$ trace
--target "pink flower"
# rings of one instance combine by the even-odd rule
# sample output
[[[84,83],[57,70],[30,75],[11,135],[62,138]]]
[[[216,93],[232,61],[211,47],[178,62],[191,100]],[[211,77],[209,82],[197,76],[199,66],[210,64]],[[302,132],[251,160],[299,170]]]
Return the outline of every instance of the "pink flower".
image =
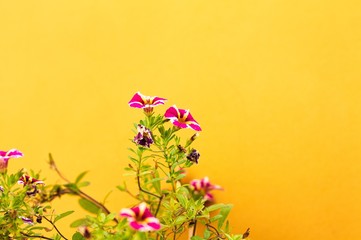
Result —
[[[143,108],[145,113],[149,116],[152,112],[154,107],[161,104],[165,104],[164,103],[167,99],[154,96],[147,96],[143,95],[139,92],[137,92],[128,103],[130,107],[139,108]]]
[[[164,117],[168,119],[176,126],[180,128],[191,128],[197,131],[201,131],[201,128],[195,119],[191,115],[189,110],[179,109],[174,105],[173,106],[167,109],[164,115]]]
[[[23,156],[23,153],[22,153],[16,149],[12,149],[8,151],[0,151],[0,173],[2,173],[6,172],[8,164],[8,160],[11,158],[18,158]]]
[[[210,191],[215,190],[220,190],[223,188],[220,186],[211,184],[208,177],[204,177],[203,179],[195,179],[190,182],[190,184],[196,194],[200,194],[203,195],[205,200],[209,201],[213,201],[214,199],[213,195],[210,192]]]
[[[132,208],[123,208],[120,213],[120,216],[128,218],[128,222],[131,228],[135,229],[135,230],[143,232],[148,231],[155,231],[160,229],[160,224],[159,220],[152,215],[149,209],[148,207],[147,209],[146,203],[143,202],[137,206]]]

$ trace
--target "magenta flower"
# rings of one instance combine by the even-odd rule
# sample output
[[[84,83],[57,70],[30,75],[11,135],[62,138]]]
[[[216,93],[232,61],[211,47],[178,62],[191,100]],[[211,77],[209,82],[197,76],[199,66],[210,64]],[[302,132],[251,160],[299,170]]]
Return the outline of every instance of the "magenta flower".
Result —
[[[191,128],[197,131],[201,131],[201,128],[195,119],[191,115],[189,110],[179,109],[174,105],[173,106],[167,109],[164,115],[164,117],[168,119],[176,126],[180,128]]]
[[[12,149],[8,151],[0,151],[0,173],[2,173],[6,172],[8,164],[8,160],[11,158],[18,158],[23,156],[23,153],[22,153],[16,149]]]
[[[223,188],[220,186],[211,184],[207,176],[202,179],[195,179],[190,182],[190,184],[196,194],[199,194],[203,196],[205,200],[209,201],[213,201],[214,199],[213,195],[210,192],[210,191],[215,190],[220,190]]]
[[[143,95],[139,92],[137,92],[128,103],[130,107],[139,108],[143,108],[145,113],[149,116],[152,112],[154,107],[161,104],[165,104],[164,103],[167,99],[154,96],[147,96]]]
[[[132,208],[123,208],[120,213],[120,216],[128,218],[128,222],[131,228],[135,229],[135,230],[143,232],[148,231],[155,231],[160,229],[160,223],[158,219],[152,215],[149,209],[148,207],[147,209],[146,203],[143,202],[137,206]]]
[[[150,147],[150,144],[154,143],[154,142],[152,138],[152,134],[150,130],[144,126],[140,124],[138,124],[137,129],[138,133],[137,134],[134,138],[134,142],[144,147]]]

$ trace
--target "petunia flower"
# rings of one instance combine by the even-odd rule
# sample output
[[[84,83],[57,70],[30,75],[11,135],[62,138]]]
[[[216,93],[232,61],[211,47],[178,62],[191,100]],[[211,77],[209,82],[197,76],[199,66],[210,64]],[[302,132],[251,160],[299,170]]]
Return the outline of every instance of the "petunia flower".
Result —
[[[213,195],[210,192],[210,191],[215,190],[220,190],[223,188],[220,186],[211,184],[208,177],[204,177],[203,179],[195,179],[190,182],[190,184],[196,194],[199,194],[203,196],[205,200],[209,201],[213,201],[214,199]]]
[[[27,195],[30,196],[34,195],[38,192],[37,185],[40,184],[46,184],[43,181],[36,179],[25,174],[23,174],[18,181],[18,184],[22,184],[24,187],[28,185],[29,186],[30,186],[31,191],[27,191]]]
[[[144,147],[150,147],[150,144],[154,143],[154,142],[152,138],[152,134],[150,130],[144,126],[140,124],[138,124],[137,129],[138,133],[137,134],[134,138],[134,142]]]
[[[164,115],[164,117],[168,119],[176,126],[180,128],[191,128],[197,131],[201,131],[201,128],[197,121],[191,115],[189,110],[179,109],[174,104],[173,106],[167,109]]]
[[[23,156],[23,153],[22,153],[16,149],[12,149],[8,151],[0,151],[0,173],[3,173],[7,171],[8,163],[9,159],[12,158],[18,158]]]
[[[128,103],[130,107],[139,108],[143,108],[146,115],[150,115],[153,111],[153,107],[158,106],[156,105],[164,104],[164,102],[168,99],[158,97],[156,96],[147,96],[143,95],[139,92],[137,92]]]
[[[126,217],[131,228],[135,230],[143,232],[148,231],[154,231],[159,230],[161,226],[159,220],[151,214],[151,213],[148,207],[147,209],[146,203],[143,202],[137,206],[132,208],[123,208],[120,213],[120,216],[125,217]]]
[[[18,183],[18,184],[22,184],[23,186],[30,185],[44,184],[44,182],[40,180],[36,179],[25,174],[24,174],[19,178]]]

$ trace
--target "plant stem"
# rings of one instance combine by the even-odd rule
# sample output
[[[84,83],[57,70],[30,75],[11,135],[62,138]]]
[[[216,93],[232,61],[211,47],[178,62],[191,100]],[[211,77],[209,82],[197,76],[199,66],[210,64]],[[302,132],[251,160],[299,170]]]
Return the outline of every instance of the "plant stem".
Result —
[[[26,234],[27,233],[21,232],[20,233],[24,236],[30,238],[38,238],[50,240],[52,240],[54,239],[50,238],[43,236],[34,235],[34,236]]]
[[[192,236],[195,236],[196,233],[197,221],[196,219],[194,222],[193,233],[192,231]]]
[[[69,189],[71,192],[93,203],[101,209],[107,215],[111,213],[104,205],[93,198],[89,195],[79,189],[77,190],[79,191],[74,191],[70,189]],[[51,154],[49,154],[50,164],[51,166],[64,181],[68,183],[71,183],[60,171],[57,167],[55,162]],[[115,218],[112,220],[117,223],[118,223],[118,220]]]
[[[138,168],[137,175],[137,179],[138,187],[140,191],[152,196],[153,196],[160,199],[163,197],[161,196],[159,196],[155,194],[145,190],[142,188],[140,182],[139,170]]]
[[[53,222],[44,216],[42,217],[47,221],[53,226],[60,236],[66,240],[69,240],[65,237],[64,236],[59,230]]]

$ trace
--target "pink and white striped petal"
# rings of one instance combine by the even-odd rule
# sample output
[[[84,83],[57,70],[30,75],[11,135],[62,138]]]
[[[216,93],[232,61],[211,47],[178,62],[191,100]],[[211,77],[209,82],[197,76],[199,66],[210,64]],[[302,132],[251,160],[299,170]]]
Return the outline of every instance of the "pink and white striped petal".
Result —
[[[159,230],[161,226],[159,220],[152,215],[149,209],[144,202],[140,204],[139,205],[132,208],[125,208],[121,210],[120,215],[120,216],[128,218],[127,219],[130,227],[134,229],[135,230],[143,232],[148,231],[154,231]]]
[[[167,109],[164,115],[164,117],[170,120],[173,124],[179,128],[191,128],[197,131],[201,131],[201,128],[197,121],[194,119],[189,110],[182,109],[178,109],[175,104],[173,106]]]
[[[139,108],[147,108],[154,107],[161,104],[164,104],[167,99],[158,97],[156,96],[146,96],[142,94],[139,92],[137,92],[128,103],[130,107]]]

